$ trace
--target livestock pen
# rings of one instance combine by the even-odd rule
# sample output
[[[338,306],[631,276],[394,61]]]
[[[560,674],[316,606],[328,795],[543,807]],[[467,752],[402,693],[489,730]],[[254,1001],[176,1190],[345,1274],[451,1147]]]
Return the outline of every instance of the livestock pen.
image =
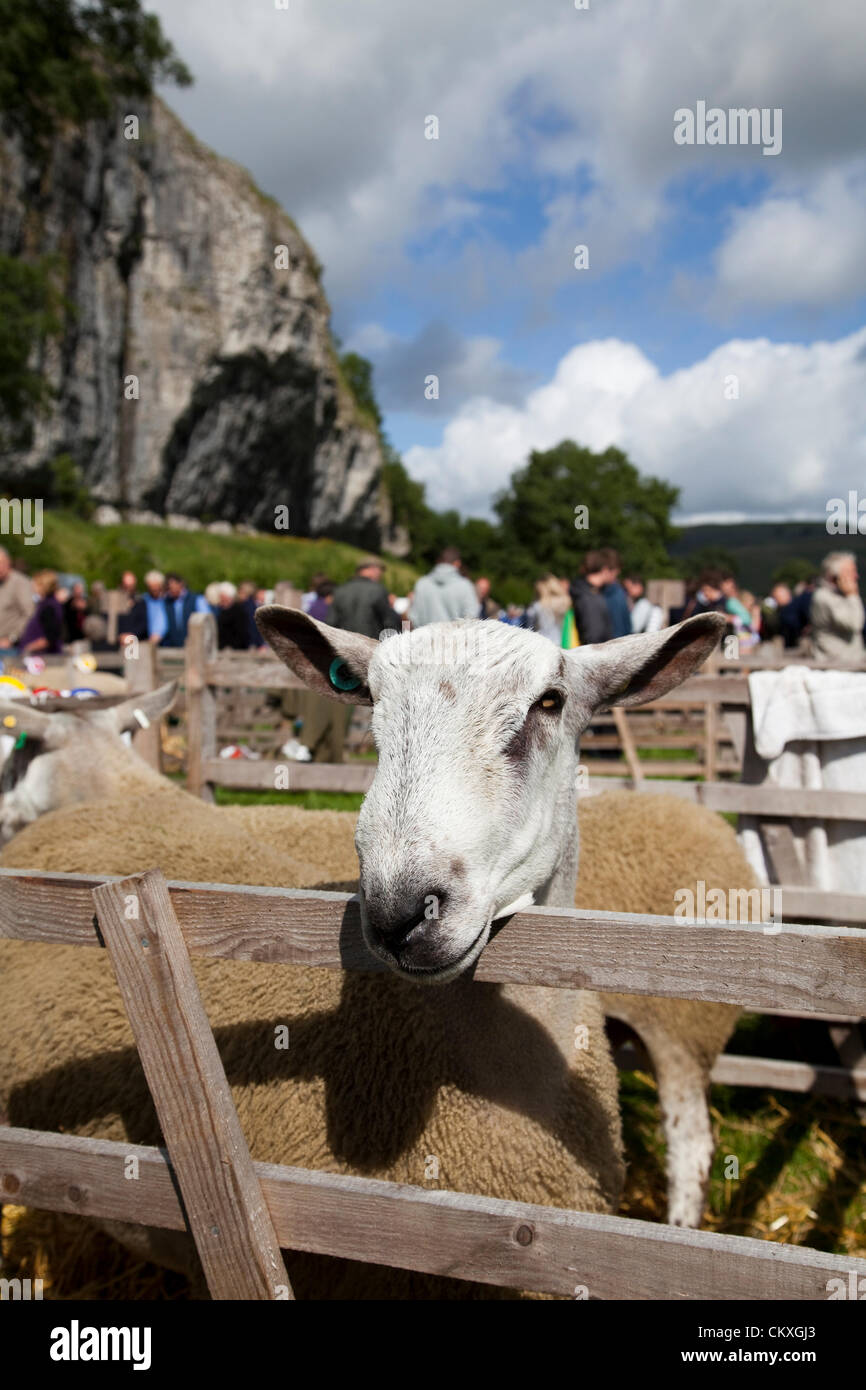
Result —
[[[772,829],[770,852],[777,890],[787,921],[824,921],[866,924],[866,894],[825,892],[802,882],[791,848],[791,824],[798,821],[866,822],[866,793],[817,789],[795,789],[712,780],[715,764],[705,767],[707,781],[644,775],[659,765],[640,762],[628,735],[632,720],[647,712],[693,706],[708,711],[712,730],[729,718],[738,769],[742,764],[751,707],[747,671],[760,662],[737,661],[729,671],[727,661],[713,657],[711,673],[694,675],[670,694],[634,712],[615,710],[631,777],[588,777],[580,794],[591,795],[623,786],[644,793],[662,792],[689,800],[722,814],[755,816]],[[334,764],[260,760],[227,760],[218,756],[217,721],[222,692],[251,687],[279,690],[303,688],[302,681],[272,654],[218,653],[214,623],[205,614],[192,617],[185,652],[184,677],[188,726],[187,787],[195,794],[212,801],[216,788],[265,792],[276,790],[366,793],[376,773],[376,762]],[[866,1055],[858,1038],[863,1009],[856,1013],[823,1012],[839,1065],[726,1054],[720,1058],[712,1075],[717,1083],[832,1095],[866,1102]],[[640,1050],[624,1050],[619,1058],[625,1067],[643,1059]]]
[[[167,1148],[155,1148],[0,1126],[0,1196],[25,1206],[192,1232],[213,1298],[286,1299],[293,1296],[280,1249],[296,1249],[571,1298],[686,1299],[827,1299],[861,1287],[866,1260],[802,1247],[447,1191],[252,1162],[190,963],[190,954],[348,970],[377,970],[363,944],[357,898],[346,894],[165,882],[158,869],[122,880],[6,869],[0,872],[0,936],[109,951]],[[866,931],[817,925],[701,924],[672,918],[532,907],[509,918],[477,963],[476,979],[695,999],[809,1014],[861,1014],[866,1003]],[[131,1161],[138,1180],[127,1181]]]

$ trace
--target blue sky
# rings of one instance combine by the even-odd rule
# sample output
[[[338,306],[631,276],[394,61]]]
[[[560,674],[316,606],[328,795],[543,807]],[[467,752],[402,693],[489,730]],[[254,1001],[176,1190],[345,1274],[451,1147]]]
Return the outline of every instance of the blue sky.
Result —
[[[197,77],[194,89],[164,94],[200,138],[245,165],[296,219],[323,263],[335,328],[345,344],[372,358],[388,433],[435,504],[488,515],[491,497],[529,452],[570,436],[595,448],[618,443],[640,467],[681,487],[681,517],[824,516],[827,498],[866,485],[866,12],[844,0],[720,0],[594,0],[581,12],[562,0],[440,0],[435,7],[403,0],[290,0],[286,11],[267,0],[158,0],[164,27]],[[781,110],[782,149],[770,157],[757,145],[677,145],[673,138],[676,110],[706,105]],[[589,269],[574,269],[573,247],[588,246]],[[439,376],[440,399],[425,400],[424,379]],[[439,119],[439,139],[424,139],[429,115]]]

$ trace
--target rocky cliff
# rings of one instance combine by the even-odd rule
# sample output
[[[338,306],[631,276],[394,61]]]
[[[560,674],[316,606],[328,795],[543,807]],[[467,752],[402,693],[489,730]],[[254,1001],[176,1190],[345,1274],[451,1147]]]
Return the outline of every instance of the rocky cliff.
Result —
[[[340,374],[329,330],[329,312],[314,256],[286,212],[258,191],[246,171],[201,146],[162,102],[156,99],[121,107],[111,121],[94,121],[55,140],[45,167],[29,162],[15,136],[0,137],[0,251],[10,255],[59,253],[65,293],[73,306],[62,339],[45,346],[43,368],[57,395],[50,414],[36,422],[16,453],[3,459],[3,474],[19,479],[63,452],[72,454],[93,497],[116,506],[196,516],[271,529],[277,506],[289,506],[289,530],[296,534],[326,534],[368,547],[380,546],[388,508],[380,487],[381,453],[377,433],[361,419]],[[139,116],[138,138],[125,138],[134,128],[127,115]]]

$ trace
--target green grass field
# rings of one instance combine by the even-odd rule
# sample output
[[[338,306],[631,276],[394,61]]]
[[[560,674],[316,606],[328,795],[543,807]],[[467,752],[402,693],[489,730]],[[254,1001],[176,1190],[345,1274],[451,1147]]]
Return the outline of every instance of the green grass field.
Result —
[[[89,584],[98,579],[114,587],[124,569],[131,568],[140,578],[149,567],[181,573],[192,589],[201,590],[214,579],[227,579],[235,583],[249,579],[266,588],[286,579],[305,589],[314,573],[323,572],[338,583],[351,577],[363,552],[342,542],[285,535],[216,535],[206,531],[188,532],[161,526],[131,525],[98,526],[71,513],[45,510],[41,545],[24,545],[24,537],[9,535],[3,541],[14,558],[22,558],[32,572],[42,567],[83,575]],[[387,562],[385,585],[394,593],[405,594],[413,585],[417,571],[397,560]]]

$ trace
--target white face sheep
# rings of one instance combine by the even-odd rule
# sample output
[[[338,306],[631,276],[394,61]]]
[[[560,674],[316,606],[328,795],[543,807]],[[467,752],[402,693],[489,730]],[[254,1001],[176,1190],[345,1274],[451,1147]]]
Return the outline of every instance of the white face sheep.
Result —
[[[8,730],[17,745],[8,754],[0,772],[0,843],[6,843],[26,825],[58,807],[122,794],[131,781],[137,790],[160,785],[163,779],[128,748],[110,736],[137,731],[142,725],[139,716],[155,722],[171,707],[177,692],[176,682],[122,701],[112,697],[63,702],[59,710],[52,701],[39,708],[17,699],[1,701],[3,718],[14,721]],[[71,758],[66,753],[70,743],[75,752]]]
[[[716,615],[703,616],[664,631],[565,652],[540,636],[500,624],[470,620],[430,625],[383,642],[330,628],[292,610],[271,606],[257,611],[259,629],[277,653],[313,689],[342,700],[373,705],[373,732],[379,755],[378,770],[360,812],[356,833],[365,937],[370,950],[400,975],[417,981],[444,982],[467,970],[482,952],[494,921],[520,900],[565,907],[573,903],[578,861],[576,806],[579,738],[596,709],[611,704],[635,705],[663,695],[695,670],[716,644],[723,624]]]
[[[273,607],[258,610],[259,629],[282,659],[314,690],[349,702],[374,704],[373,729],[379,756],[378,771],[360,812],[355,840],[361,867],[362,920],[368,947],[399,974],[420,982],[446,982],[468,969],[481,953],[496,918],[531,900],[540,904],[672,913],[675,889],[703,880],[725,888],[756,883],[730,832],[713,814],[670,798],[604,797],[604,805],[584,802],[580,821],[593,835],[591,858],[580,878],[585,890],[574,899],[579,857],[579,827],[575,812],[579,736],[597,708],[613,704],[634,705],[658,698],[692,673],[718,641],[724,622],[713,614],[658,632],[564,652],[542,637],[501,625],[468,621],[434,625],[382,642],[328,627],[292,610]],[[649,1050],[659,1086],[667,1145],[668,1220],[675,1225],[700,1225],[714,1143],[707,1099],[710,1069],[737,1023],[737,1007],[638,996],[601,995],[606,1012],[633,1027]],[[620,882],[635,867],[609,851],[626,840],[637,854],[644,892],[625,902]]]

